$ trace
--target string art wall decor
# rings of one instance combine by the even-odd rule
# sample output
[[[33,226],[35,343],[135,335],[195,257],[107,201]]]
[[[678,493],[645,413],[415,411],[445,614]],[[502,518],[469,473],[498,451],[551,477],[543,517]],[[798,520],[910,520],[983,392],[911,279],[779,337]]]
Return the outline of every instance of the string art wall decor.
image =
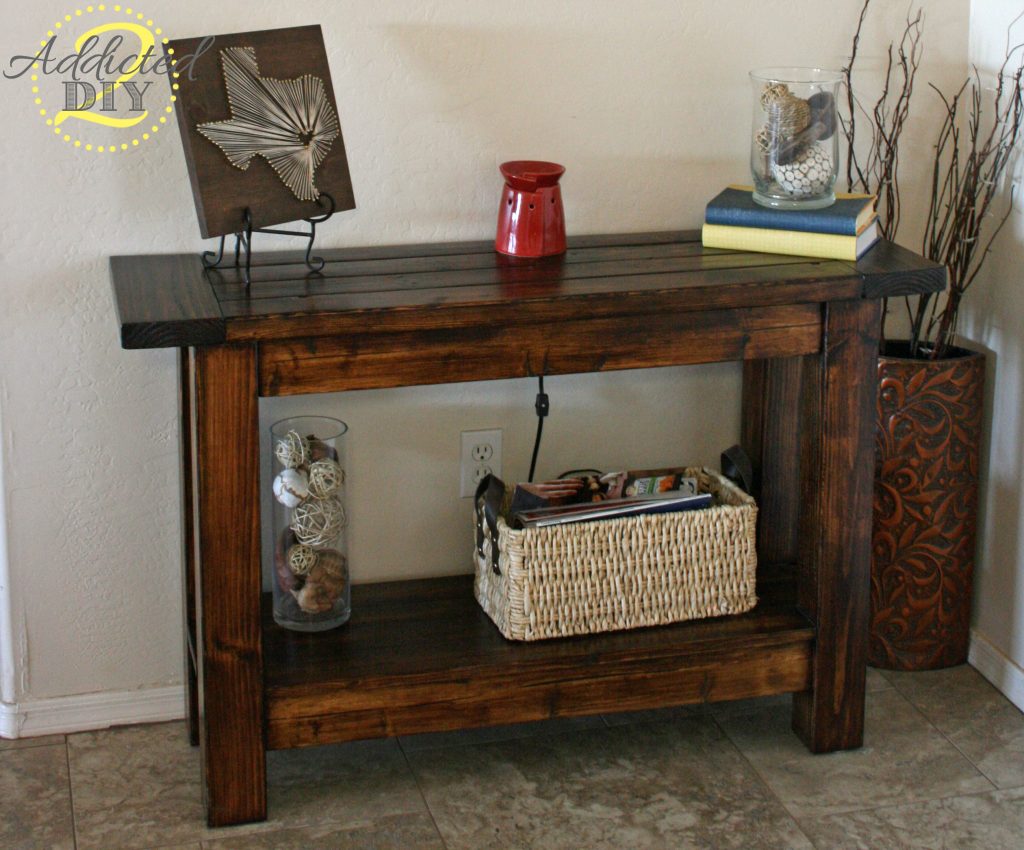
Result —
[[[324,213],[323,196],[330,198],[330,212],[353,209],[355,201],[321,27],[309,26],[173,40],[164,45],[167,56],[174,62],[170,70],[175,106],[202,237],[210,238],[313,217]]]
[[[314,183],[315,171],[340,133],[336,113],[326,97],[322,80],[307,74],[292,80],[261,78],[255,52],[252,48],[229,48],[221,51],[221,60],[232,118],[225,121],[200,124],[196,129],[224,152],[231,164],[244,171],[256,155],[263,156],[298,200],[314,201],[320,194]]]

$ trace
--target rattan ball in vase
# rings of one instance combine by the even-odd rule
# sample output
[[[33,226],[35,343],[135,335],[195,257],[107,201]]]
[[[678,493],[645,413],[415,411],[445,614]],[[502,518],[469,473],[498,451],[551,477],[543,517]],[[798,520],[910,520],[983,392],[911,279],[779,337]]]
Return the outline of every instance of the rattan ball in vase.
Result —
[[[771,106],[780,101],[791,96],[788,86],[784,83],[773,83],[765,86],[761,93],[760,100],[761,107],[767,112]]]
[[[322,499],[310,497],[294,509],[289,526],[300,543],[313,547],[323,546],[337,538],[345,526],[347,516],[340,500],[332,496]]]
[[[298,432],[291,430],[282,438],[277,441],[274,450],[275,456],[279,463],[287,469],[296,469],[308,465],[310,461],[310,444],[308,439],[302,436]]]
[[[314,497],[324,498],[338,492],[343,485],[345,476],[343,468],[335,461],[330,459],[315,460],[310,465],[308,475],[308,490]]]
[[[303,576],[308,575],[317,564],[319,560],[319,556],[316,550],[309,546],[304,544],[297,544],[289,548],[287,555],[287,560],[288,566],[294,576]]]

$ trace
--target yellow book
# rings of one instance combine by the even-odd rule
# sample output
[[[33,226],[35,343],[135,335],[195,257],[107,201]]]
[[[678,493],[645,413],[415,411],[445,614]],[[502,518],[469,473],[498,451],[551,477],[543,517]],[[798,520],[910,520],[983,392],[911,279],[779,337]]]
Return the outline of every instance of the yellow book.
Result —
[[[772,229],[728,226],[704,223],[702,230],[702,242],[704,247],[854,261],[864,254],[880,237],[877,218],[873,218],[854,236]]]

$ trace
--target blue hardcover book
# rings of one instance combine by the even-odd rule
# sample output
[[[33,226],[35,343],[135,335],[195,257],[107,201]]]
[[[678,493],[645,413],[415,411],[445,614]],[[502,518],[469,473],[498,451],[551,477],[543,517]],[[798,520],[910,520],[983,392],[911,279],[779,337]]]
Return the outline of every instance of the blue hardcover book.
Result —
[[[854,236],[858,234],[874,215],[873,196],[837,194],[835,202],[828,208],[808,210],[786,210],[763,207],[753,200],[750,187],[729,186],[707,204],[705,218],[705,223],[738,227],[748,227]]]

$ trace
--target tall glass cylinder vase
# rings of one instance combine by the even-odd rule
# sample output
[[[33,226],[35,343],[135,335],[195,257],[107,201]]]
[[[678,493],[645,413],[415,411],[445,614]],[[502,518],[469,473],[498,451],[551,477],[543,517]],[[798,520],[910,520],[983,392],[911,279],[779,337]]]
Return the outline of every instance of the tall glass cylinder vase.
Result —
[[[751,165],[754,184],[753,199],[766,207],[789,209],[815,209],[830,206],[835,200],[834,188],[838,171],[839,155],[837,124],[837,96],[842,77],[842,72],[808,68],[768,68],[750,73],[753,98]]]
[[[273,523],[274,556],[273,611],[275,621],[284,628],[309,632],[327,630],[344,624],[350,617],[350,580],[348,567],[345,498],[345,422],[325,417],[297,417],[279,421],[271,427],[271,457],[274,500]]]

